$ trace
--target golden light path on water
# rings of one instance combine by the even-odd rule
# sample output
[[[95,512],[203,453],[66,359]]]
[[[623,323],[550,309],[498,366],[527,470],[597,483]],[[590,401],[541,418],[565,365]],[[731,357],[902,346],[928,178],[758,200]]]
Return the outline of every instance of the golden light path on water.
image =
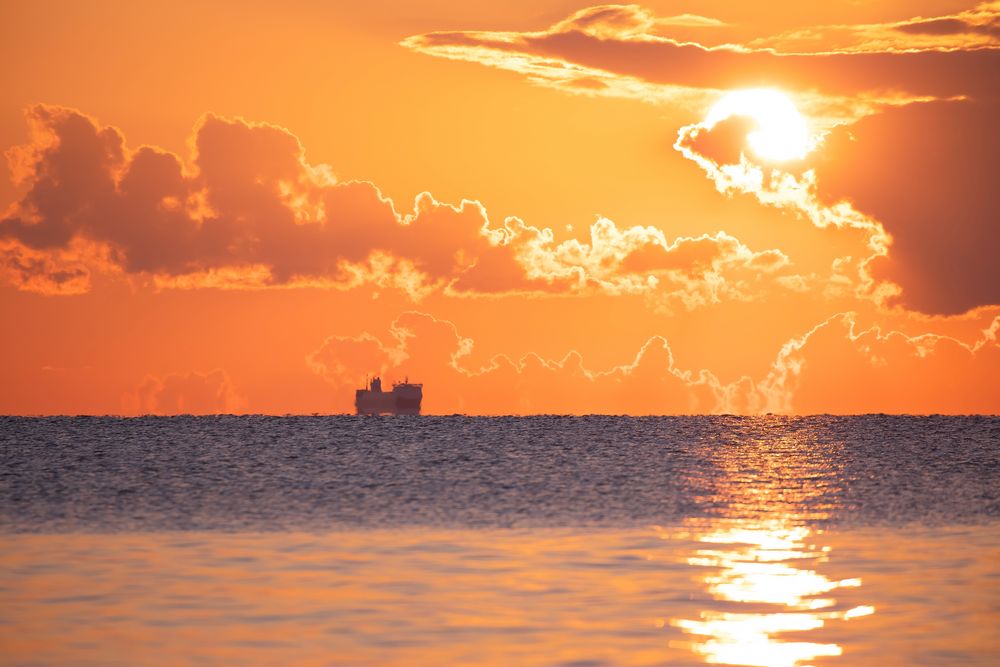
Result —
[[[702,578],[707,590],[716,600],[773,607],[774,611],[730,612],[709,610],[701,612],[699,619],[674,619],[671,624],[699,638],[690,648],[710,664],[741,665],[760,667],[804,667],[816,657],[840,656],[844,650],[835,643],[787,640],[781,637],[786,633],[816,630],[833,620],[846,620],[875,613],[874,607],[863,605],[844,610],[836,609],[836,601],[828,595],[839,588],[862,586],[859,578],[832,580],[813,569],[813,564],[825,562],[831,557],[829,548],[818,548],[807,541],[812,533],[808,527],[787,525],[777,521],[757,525],[736,523],[699,536],[707,546],[686,560],[688,564],[714,570]]]
[[[861,484],[844,451],[848,446],[838,434],[797,423],[773,425],[766,418],[734,421],[701,437],[695,465],[656,472],[649,483],[681,483],[699,511],[652,526],[646,522],[623,525],[388,525],[301,530],[103,530],[0,534],[0,664],[126,664],[135,666],[265,664],[413,667],[419,665],[498,667],[640,667],[705,664],[765,667],[996,665],[997,589],[1000,537],[996,521],[921,525],[905,520],[855,524],[843,519],[860,507],[844,485]],[[581,493],[564,475],[538,479],[546,499]],[[895,455],[866,470],[877,473],[900,461]],[[618,469],[636,473],[635,455]],[[553,478],[567,487],[544,487]]]
[[[703,524],[690,535],[704,546],[685,560],[691,566],[709,570],[700,579],[710,596],[718,601],[752,608],[746,611],[706,609],[696,619],[676,618],[670,624],[699,639],[688,647],[708,663],[757,667],[808,667],[815,658],[841,656],[844,649],[837,643],[786,638],[787,634],[822,630],[827,623],[872,615],[876,609],[869,604],[840,609],[833,595],[838,589],[861,587],[861,578],[830,579],[817,569],[831,559],[832,548],[816,544],[820,534],[806,523],[830,516],[822,498],[827,489],[814,483],[789,484],[789,480],[815,480],[831,460],[817,455],[805,434],[797,433],[767,441],[759,440],[742,447],[739,458],[721,452],[713,458],[724,474],[720,484],[725,501],[720,518]]]

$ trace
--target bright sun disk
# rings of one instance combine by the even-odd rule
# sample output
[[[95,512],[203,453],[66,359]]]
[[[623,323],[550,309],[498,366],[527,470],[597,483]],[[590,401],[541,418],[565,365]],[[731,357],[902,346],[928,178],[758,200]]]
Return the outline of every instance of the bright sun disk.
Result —
[[[703,124],[710,128],[731,116],[743,116],[752,118],[759,127],[746,136],[752,151],[762,158],[774,161],[785,161],[803,158],[809,149],[809,134],[806,122],[787,95],[773,89],[745,89],[731,92],[716,103],[710,110]]]

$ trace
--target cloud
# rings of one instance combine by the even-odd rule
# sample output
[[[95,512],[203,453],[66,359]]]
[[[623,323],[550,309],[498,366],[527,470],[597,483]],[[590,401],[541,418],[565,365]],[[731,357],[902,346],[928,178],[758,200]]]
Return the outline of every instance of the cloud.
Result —
[[[620,229],[613,221],[601,217],[589,227],[589,243],[574,238],[556,244],[552,232],[528,226],[516,218],[508,218],[499,248],[509,249],[510,255],[490,257],[473,267],[452,286],[451,293],[461,295],[467,288],[498,292],[543,290],[561,291],[573,288],[579,291],[590,289],[612,294],[645,294],[655,298],[666,310],[676,306],[689,309],[730,300],[751,300],[761,295],[766,288],[782,287],[781,278],[790,276],[790,259],[777,249],[755,251],[725,232],[668,240],[662,230],[651,226]],[[503,266],[513,258],[525,268],[525,279],[515,285],[505,281],[505,276],[514,275]]]
[[[900,21],[869,24],[812,26],[752,40],[748,45],[758,48],[770,48],[785,52],[837,51],[842,52],[876,52],[891,51],[975,49],[1000,47],[1000,2],[993,1],[979,4],[975,7],[953,14],[927,18],[915,17]]]
[[[848,291],[859,297],[885,302],[897,295],[901,288],[894,282],[876,279],[869,268],[872,261],[889,255],[892,239],[880,222],[855,208],[849,200],[821,201],[816,171],[807,160],[796,160],[780,164],[761,159],[748,149],[748,134],[756,128],[756,120],[736,115],[713,123],[705,121],[682,127],[674,146],[683,156],[698,164],[713,182],[719,192],[726,195],[750,194],[763,205],[789,210],[806,219],[819,228],[853,229],[862,231],[867,237],[868,255],[860,258],[844,257],[834,260],[830,275],[823,279],[823,293],[831,296]],[[781,276],[776,281],[791,289],[803,289],[805,282],[804,276]]]
[[[677,368],[667,339],[657,336],[650,338],[631,361],[604,371],[588,369],[579,353],[571,352],[560,360],[547,360],[531,353],[516,361],[502,354],[495,357],[483,368],[470,368],[465,365],[475,343],[461,335],[453,323],[417,311],[403,313],[391,325],[386,344],[369,334],[353,339],[330,337],[306,359],[311,368],[335,387],[343,410],[351,410],[352,387],[361,386],[365,374],[376,372],[392,380],[408,379],[425,383],[424,412],[434,414],[462,413],[475,414],[536,414],[599,413],[644,414],[689,413],[722,410],[738,398],[736,389],[722,387],[714,376],[704,371],[696,373]],[[381,358],[367,358],[368,367],[352,362],[356,355],[366,356],[373,352],[381,353]],[[347,363],[354,378],[341,371]]]
[[[16,174],[29,185],[28,192],[0,224],[0,239],[34,252],[71,253],[73,244],[81,241],[107,248],[104,268],[160,277],[162,285],[178,278],[181,286],[196,284],[201,276],[211,285],[231,276],[237,286],[316,284],[346,288],[365,280],[399,285],[412,292],[448,282],[471,264],[469,259],[491,244],[484,211],[473,201],[455,207],[441,204],[425,193],[418,197],[411,214],[399,215],[373,184],[361,182],[335,183],[327,168],[308,164],[296,137],[280,127],[205,116],[196,128],[194,161],[188,169],[176,155],[147,146],[130,153],[117,129],[101,126],[75,110],[37,105],[28,112],[34,142],[8,152]]]
[[[85,293],[91,289],[91,278],[90,269],[74,257],[73,253],[52,253],[35,251],[20,244],[0,242],[0,277],[21,290],[50,295],[72,295]]]
[[[337,182],[326,165],[311,165],[295,135],[276,126],[206,115],[195,129],[193,158],[188,166],[176,155],[146,145],[130,152],[121,133],[69,108],[38,106],[28,112],[33,142],[9,151],[9,159],[27,192],[0,223],[0,272],[17,287],[50,295],[87,292],[93,272],[116,273],[148,279],[159,288],[203,288],[238,289],[309,286],[348,290],[362,285],[403,290],[416,300],[436,290],[463,297],[517,293],[660,293],[663,300],[682,302],[687,307],[747,296],[754,290],[739,286],[758,286],[787,267],[788,259],[777,250],[753,251],[727,234],[670,240],[654,227],[621,228],[603,217],[589,227],[589,238],[557,242],[551,229],[530,226],[514,216],[493,227],[481,203],[464,199],[457,207],[438,201],[428,193],[417,195],[411,212],[401,215],[373,184],[359,181]],[[684,250],[693,244],[703,247],[710,261]]]
[[[887,110],[831,132],[814,158],[818,198],[828,206],[844,201],[868,217],[878,220],[893,240],[889,253],[871,262],[873,277],[897,283],[903,290],[889,301],[925,313],[958,314],[979,306],[1000,303],[1000,265],[996,261],[1000,243],[1000,199],[997,195],[995,177],[1000,171],[1000,131],[997,126],[999,107],[974,101],[925,103]]]
[[[226,371],[216,369],[206,373],[191,372],[169,374],[161,378],[149,375],[132,391],[122,398],[123,413],[143,415],[148,414],[164,415],[187,414],[231,414],[245,411],[247,401],[235,388]]]
[[[362,378],[386,374],[406,357],[400,347],[386,347],[378,338],[367,332],[357,337],[329,336],[319,348],[308,355],[306,362],[311,371],[322,377],[333,386],[341,389],[362,385]],[[404,337],[400,336],[396,340],[397,346],[401,343]]]
[[[995,318],[979,340],[969,344],[950,337],[932,334],[909,336],[896,331],[884,332],[877,326],[859,332],[855,314],[843,313],[829,318],[802,336],[789,340],[778,355],[769,375],[758,387],[769,410],[803,414],[826,413],[995,413],[1000,411],[1000,401],[995,390],[996,379],[1000,373],[1000,346],[997,341],[1000,317]]]
[[[656,17],[652,12],[637,5],[616,5],[611,4],[586,8],[578,11],[566,19],[557,23],[551,29],[552,33],[576,31],[598,38],[612,38],[641,37],[650,33],[656,25]]]
[[[588,82],[581,91],[674,103],[695,101],[703,107],[723,89],[776,87],[792,94],[818,134],[815,147],[807,160],[779,165],[763,163],[744,149],[754,121],[736,116],[716,124],[697,123],[681,128],[675,148],[702,167],[723,194],[751,193],[763,204],[794,210],[819,226],[865,230],[871,254],[855,259],[854,280],[857,295],[931,314],[957,314],[980,306],[1000,303],[1000,272],[993,257],[1000,242],[998,200],[992,188],[1000,149],[996,120],[1000,115],[999,2],[989,2],[958,14],[863,26],[839,26],[841,33],[849,29],[856,41],[841,48],[826,41],[832,27],[819,26],[810,36],[814,49],[797,52],[776,50],[787,38],[709,47],[664,36],[669,26],[638,5],[605,5],[583,10],[538,32],[435,32],[406,39],[403,46],[432,55],[465,60],[520,72],[536,83],[575,91],[577,77]]]
[[[649,11],[636,5],[605,5],[580,11],[544,30],[532,32],[465,31],[435,32],[409,37],[401,43],[412,50],[439,57],[470,61],[519,73],[533,82],[571,92],[608,95],[705,107],[720,90],[753,87],[776,87],[806,96],[831,98],[823,103],[829,113],[855,118],[884,103],[895,103],[902,99],[949,98],[963,95],[995,100],[999,95],[995,73],[1000,65],[1000,48],[903,50],[780,52],[770,47],[730,44],[708,47],[694,41],[682,41],[663,34],[671,22],[657,19]],[[844,98],[858,98],[844,109]]]
[[[1000,303],[1000,269],[995,261],[995,248],[1000,246],[1000,201],[995,195],[991,177],[1000,167],[1000,134],[995,129],[998,107],[976,101],[942,101],[891,108],[827,132],[809,157],[797,164],[769,165],[755,158],[745,147],[752,121],[736,116],[712,126],[700,122],[680,129],[676,149],[701,166],[723,194],[750,193],[764,204],[795,209],[820,227],[833,226],[866,230],[873,255],[861,264],[861,288],[890,304],[933,314],[958,314],[980,306]]]
[[[385,383],[407,379],[425,384],[425,414],[632,414],[725,413],[756,414],[767,412],[802,414],[888,412],[929,413],[990,413],[1000,410],[1000,402],[992,388],[1000,368],[1000,317],[995,317],[971,344],[952,337],[929,333],[913,336],[873,326],[860,332],[854,313],[836,314],[781,346],[767,375],[756,380],[747,376],[724,381],[709,370],[684,370],[676,361],[666,338],[652,335],[631,359],[607,369],[592,369],[580,354],[572,350],[560,359],[546,359],[533,353],[516,360],[499,354],[479,368],[469,364],[475,341],[463,336],[452,322],[411,310],[394,319],[384,340],[368,332],[356,338],[330,337],[306,359],[311,369],[332,385],[339,410],[352,411],[353,389],[362,386],[366,375],[381,375]]]
[[[576,94],[620,97],[655,102],[671,101],[695,106],[704,105],[706,97],[704,92],[683,82],[654,82],[636,72],[616,70],[602,62],[591,63],[562,50],[549,48],[548,42],[572,35],[597,44],[631,40],[648,43],[660,25],[717,25],[714,20],[690,15],[658,19],[650,11],[635,5],[602,5],[581,10],[543,31],[523,33],[517,32],[462,31],[436,32],[412,36],[402,41],[400,45],[418,52],[448,59],[469,61],[523,75],[533,83]]]

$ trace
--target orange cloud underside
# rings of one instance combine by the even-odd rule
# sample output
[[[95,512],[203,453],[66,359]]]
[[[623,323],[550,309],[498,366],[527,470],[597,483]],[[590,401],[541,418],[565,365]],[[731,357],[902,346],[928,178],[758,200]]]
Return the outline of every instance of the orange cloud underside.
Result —
[[[30,5],[9,9],[0,37],[21,54],[0,108],[0,146],[5,149],[8,177],[0,188],[0,413],[350,412],[355,388],[369,373],[424,382],[427,413],[998,412],[1000,306],[996,182],[1000,5],[925,1],[902,10],[895,4],[759,11],[720,1],[689,7],[632,6],[507,8],[434,2],[418,13],[381,4],[350,10],[297,2],[280,12],[231,4],[76,8],[44,15]],[[758,120],[738,115],[707,125],[706,112],[728,89],[777,84],[804,116],[812,143],[803,159],[768,162],[747,147]],[[224,34],[208,29],[208,18],[231,26]]]

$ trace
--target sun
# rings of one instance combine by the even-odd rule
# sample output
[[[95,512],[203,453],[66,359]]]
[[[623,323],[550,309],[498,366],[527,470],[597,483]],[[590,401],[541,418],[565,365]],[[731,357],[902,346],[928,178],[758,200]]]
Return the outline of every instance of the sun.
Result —
[[[752,151],[763,159],[774,161],[786,161],[804,158],[809,148],[809,134],[806,122],[787,95],[773,89],[762,88],[739,90],[728,93],[710,109],[703,124],[709,128],[732,116],[743,116],[752,118],[759,127],[747,135],[747,140]]]

